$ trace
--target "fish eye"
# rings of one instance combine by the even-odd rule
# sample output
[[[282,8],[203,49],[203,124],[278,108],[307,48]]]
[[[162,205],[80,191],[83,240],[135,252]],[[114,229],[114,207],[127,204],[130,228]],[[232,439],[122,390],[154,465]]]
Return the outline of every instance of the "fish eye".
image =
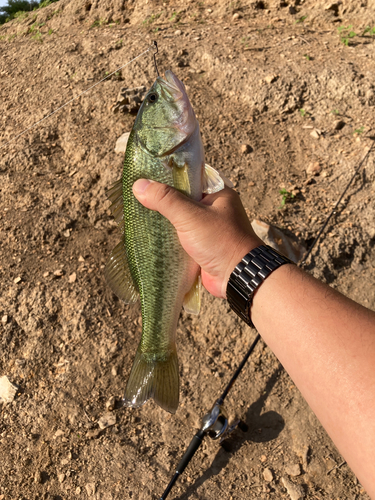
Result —
[[[152,94],[149,94],[147,98],[148,102],[153,103],[157,101],[158,97],[159,96],[155,93],[150,93]]]

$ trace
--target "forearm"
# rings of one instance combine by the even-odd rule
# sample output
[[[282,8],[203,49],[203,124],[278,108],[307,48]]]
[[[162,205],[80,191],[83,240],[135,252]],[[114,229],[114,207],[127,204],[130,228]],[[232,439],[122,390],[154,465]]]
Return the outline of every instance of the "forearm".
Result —
[[[374,423],[375,407],[375,314],[350,300],[292,265],[284,265],[271,274],[259,288],[254,297],[251,312],[251,319],[259,332],[281,362],[369,494],[375,498],[375,427]]]

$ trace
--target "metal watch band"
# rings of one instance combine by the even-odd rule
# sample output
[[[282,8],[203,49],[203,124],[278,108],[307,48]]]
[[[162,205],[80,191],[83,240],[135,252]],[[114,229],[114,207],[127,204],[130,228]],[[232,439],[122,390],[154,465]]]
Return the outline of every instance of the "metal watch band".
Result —
[[[288,263],[294,263],[285,257],[268,245],[261,245],[248,253],[236,267],[232,273],[228,281],[226,293],[228,302],[230,306],[238,316],[250,326],[254,327],[250,317],[250,309],[254,292],[272,272],[281,266]]]

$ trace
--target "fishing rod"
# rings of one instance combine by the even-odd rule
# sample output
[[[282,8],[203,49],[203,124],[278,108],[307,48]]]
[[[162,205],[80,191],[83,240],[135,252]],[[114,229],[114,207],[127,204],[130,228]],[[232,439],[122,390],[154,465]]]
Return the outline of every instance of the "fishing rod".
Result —
[[[237,369],[221,395],[214,404],[210,412],[205,415],[202,420],[202,425],[200,429],[194,436],[176,468],[175,473],[169,483],[163,494],[159,500],[166,500],[174,485],[179,477],[184,471],[196,452],[202,444],[205,437],[208,436],[214,440],[221,438],[221,443],[237,426],[241,425],[239,419],[230,426],[229,425],[227,416],[223,406],[224,400],[237,379],[261,337],[258,332],[257,335]],[[302,267],[326,228],[332,216],[336,214],[339,205],[354,179],[369,156],[374,146],[374,140],[367,152],[360,162],[332,210],[323,224],[311,246],[297,265]]]

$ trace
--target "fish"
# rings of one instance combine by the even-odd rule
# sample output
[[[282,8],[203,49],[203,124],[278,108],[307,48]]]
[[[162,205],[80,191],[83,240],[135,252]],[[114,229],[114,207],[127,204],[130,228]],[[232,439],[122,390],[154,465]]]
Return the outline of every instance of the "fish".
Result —
[[[127,304],[135,303],[140,298],[142,318],[142,335],[126,387],[123,402],[125,406],[138,408],[151,398],[162,408],[171,413],[175,413],[179,403],[179,373],[176,342],[177,323],[182,308],[193,314],[199,314],[201,298],[200,268],[181,246],[176,230],[170,222],[158,212],[147,209],[133,196],[132,187],[135,181],[141,178],[151,179],[174,187],[194,200],[200,201],[204,193],[214,193],[224,188],[224,181],[216,170],[205,163],[205,155],[198,122],[184,85],[171,70],[166,70],[164,78],[158,76],[146,95],[137,115],[127,143],[122,176],[108,191],[107,195],[111,202],[111,211],[122,232],[122,239],[112,252],[105,268],[105,278],[114,293]]]

